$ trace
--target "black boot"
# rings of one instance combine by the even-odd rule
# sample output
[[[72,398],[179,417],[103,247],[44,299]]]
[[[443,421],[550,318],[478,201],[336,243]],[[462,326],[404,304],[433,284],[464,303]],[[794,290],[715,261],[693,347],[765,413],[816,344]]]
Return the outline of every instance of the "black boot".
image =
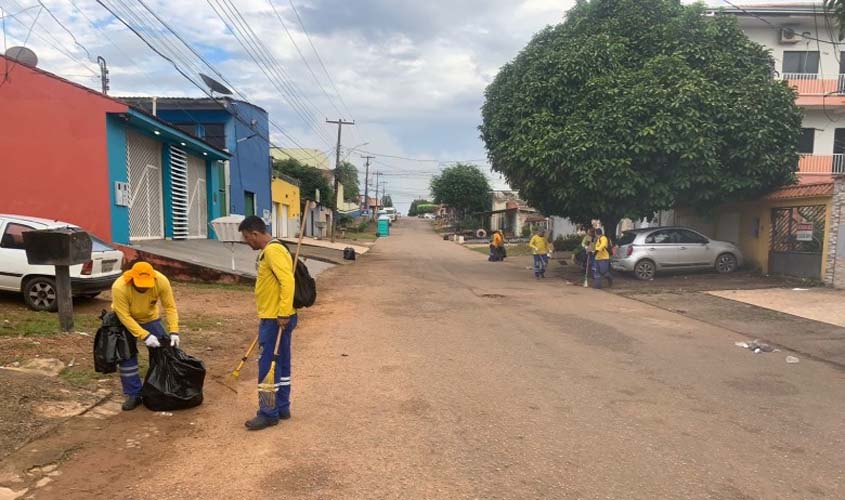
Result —
[[[129,411],[133,410],[142,404],[142,400],[140,397],[128,396],[122,405],[122,411]]]
[[[245,422],[245,426],[248,430],[253,431],[261,430],[269,427],[277,425],[279,421],[278,419],[273,419],[258,415],[252,419]]]

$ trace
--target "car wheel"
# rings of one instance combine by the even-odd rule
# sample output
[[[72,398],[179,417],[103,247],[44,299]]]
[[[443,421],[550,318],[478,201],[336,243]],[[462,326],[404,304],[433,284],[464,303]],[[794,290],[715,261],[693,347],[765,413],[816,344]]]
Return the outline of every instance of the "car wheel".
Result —
[[[719,255],[716,261],[716,269],[718,273],[723,274],[727,274],[736,271],[737,267],[737,260],[735,256],[729,253]]]
[[[32,309],[38,311],[46,311],[53,312],[57,310],[57,294],[55,280],[48,277],[36,277],[26,281],[23,288],[24,299],[27,305]]]
[[[634,269],[634,273],[636,277],[640,280],[648,281],[653,279],[655,275],[656,271],[656,266],[654,262],[649,260],[642,260],[637,263]]]

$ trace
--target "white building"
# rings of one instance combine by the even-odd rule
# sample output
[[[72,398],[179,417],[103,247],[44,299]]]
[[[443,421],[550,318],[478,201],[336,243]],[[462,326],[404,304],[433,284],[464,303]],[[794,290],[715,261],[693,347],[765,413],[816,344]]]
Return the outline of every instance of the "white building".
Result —
[[[814,3],[810,2],[757,5],[741,5],[711,10],[709,15],[729,15],[736,16],[742,29],[751,40],[769,49],[774,60],[773,77],[786,80],[798,91],[797,103],[804,112],[803,128],[798,150],[802,155],[799,165],[799,178],[801,183],[825,182],[830,180],[832,174],[845,172],[843,158],[845,151],[845,44],[838,41],[838,28],[833,17],[825,14],[821,1]]]

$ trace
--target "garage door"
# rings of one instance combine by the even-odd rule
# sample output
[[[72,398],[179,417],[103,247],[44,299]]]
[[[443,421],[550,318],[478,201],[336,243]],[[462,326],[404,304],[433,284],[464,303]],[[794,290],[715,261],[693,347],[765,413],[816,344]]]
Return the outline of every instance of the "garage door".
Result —
[[[130,239],[136,240],[151,239],[162,239],[164,235],[164,230],[162,196],[161,143],[135,132],[126,131],[127,149],[127,166],[131,197],[129,212],[130,226]]]
[[[188,156],[188,211],[189,233],[189,238],[207,238],[208,234],[207,228],[208,224],[207,177],[205,162],[199,158],[192,156]]]

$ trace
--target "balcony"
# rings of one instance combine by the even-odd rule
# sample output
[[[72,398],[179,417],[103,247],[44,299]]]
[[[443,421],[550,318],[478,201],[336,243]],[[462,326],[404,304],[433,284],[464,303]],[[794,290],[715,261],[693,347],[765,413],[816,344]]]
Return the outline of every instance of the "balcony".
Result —
[[[787,81],[791,87],[797,91],[798,95],[796,104],[803,107],[820,107],[845,105],[845,74],[824,75],[804,73],[784,73],[780,78]]]
[[[798,173],[800,183],[804,184],[807,183],[822,182],[830,178],[835,175],[840,175],[845,174],[845,154],[820,155],[806,154],[800,157]]]

